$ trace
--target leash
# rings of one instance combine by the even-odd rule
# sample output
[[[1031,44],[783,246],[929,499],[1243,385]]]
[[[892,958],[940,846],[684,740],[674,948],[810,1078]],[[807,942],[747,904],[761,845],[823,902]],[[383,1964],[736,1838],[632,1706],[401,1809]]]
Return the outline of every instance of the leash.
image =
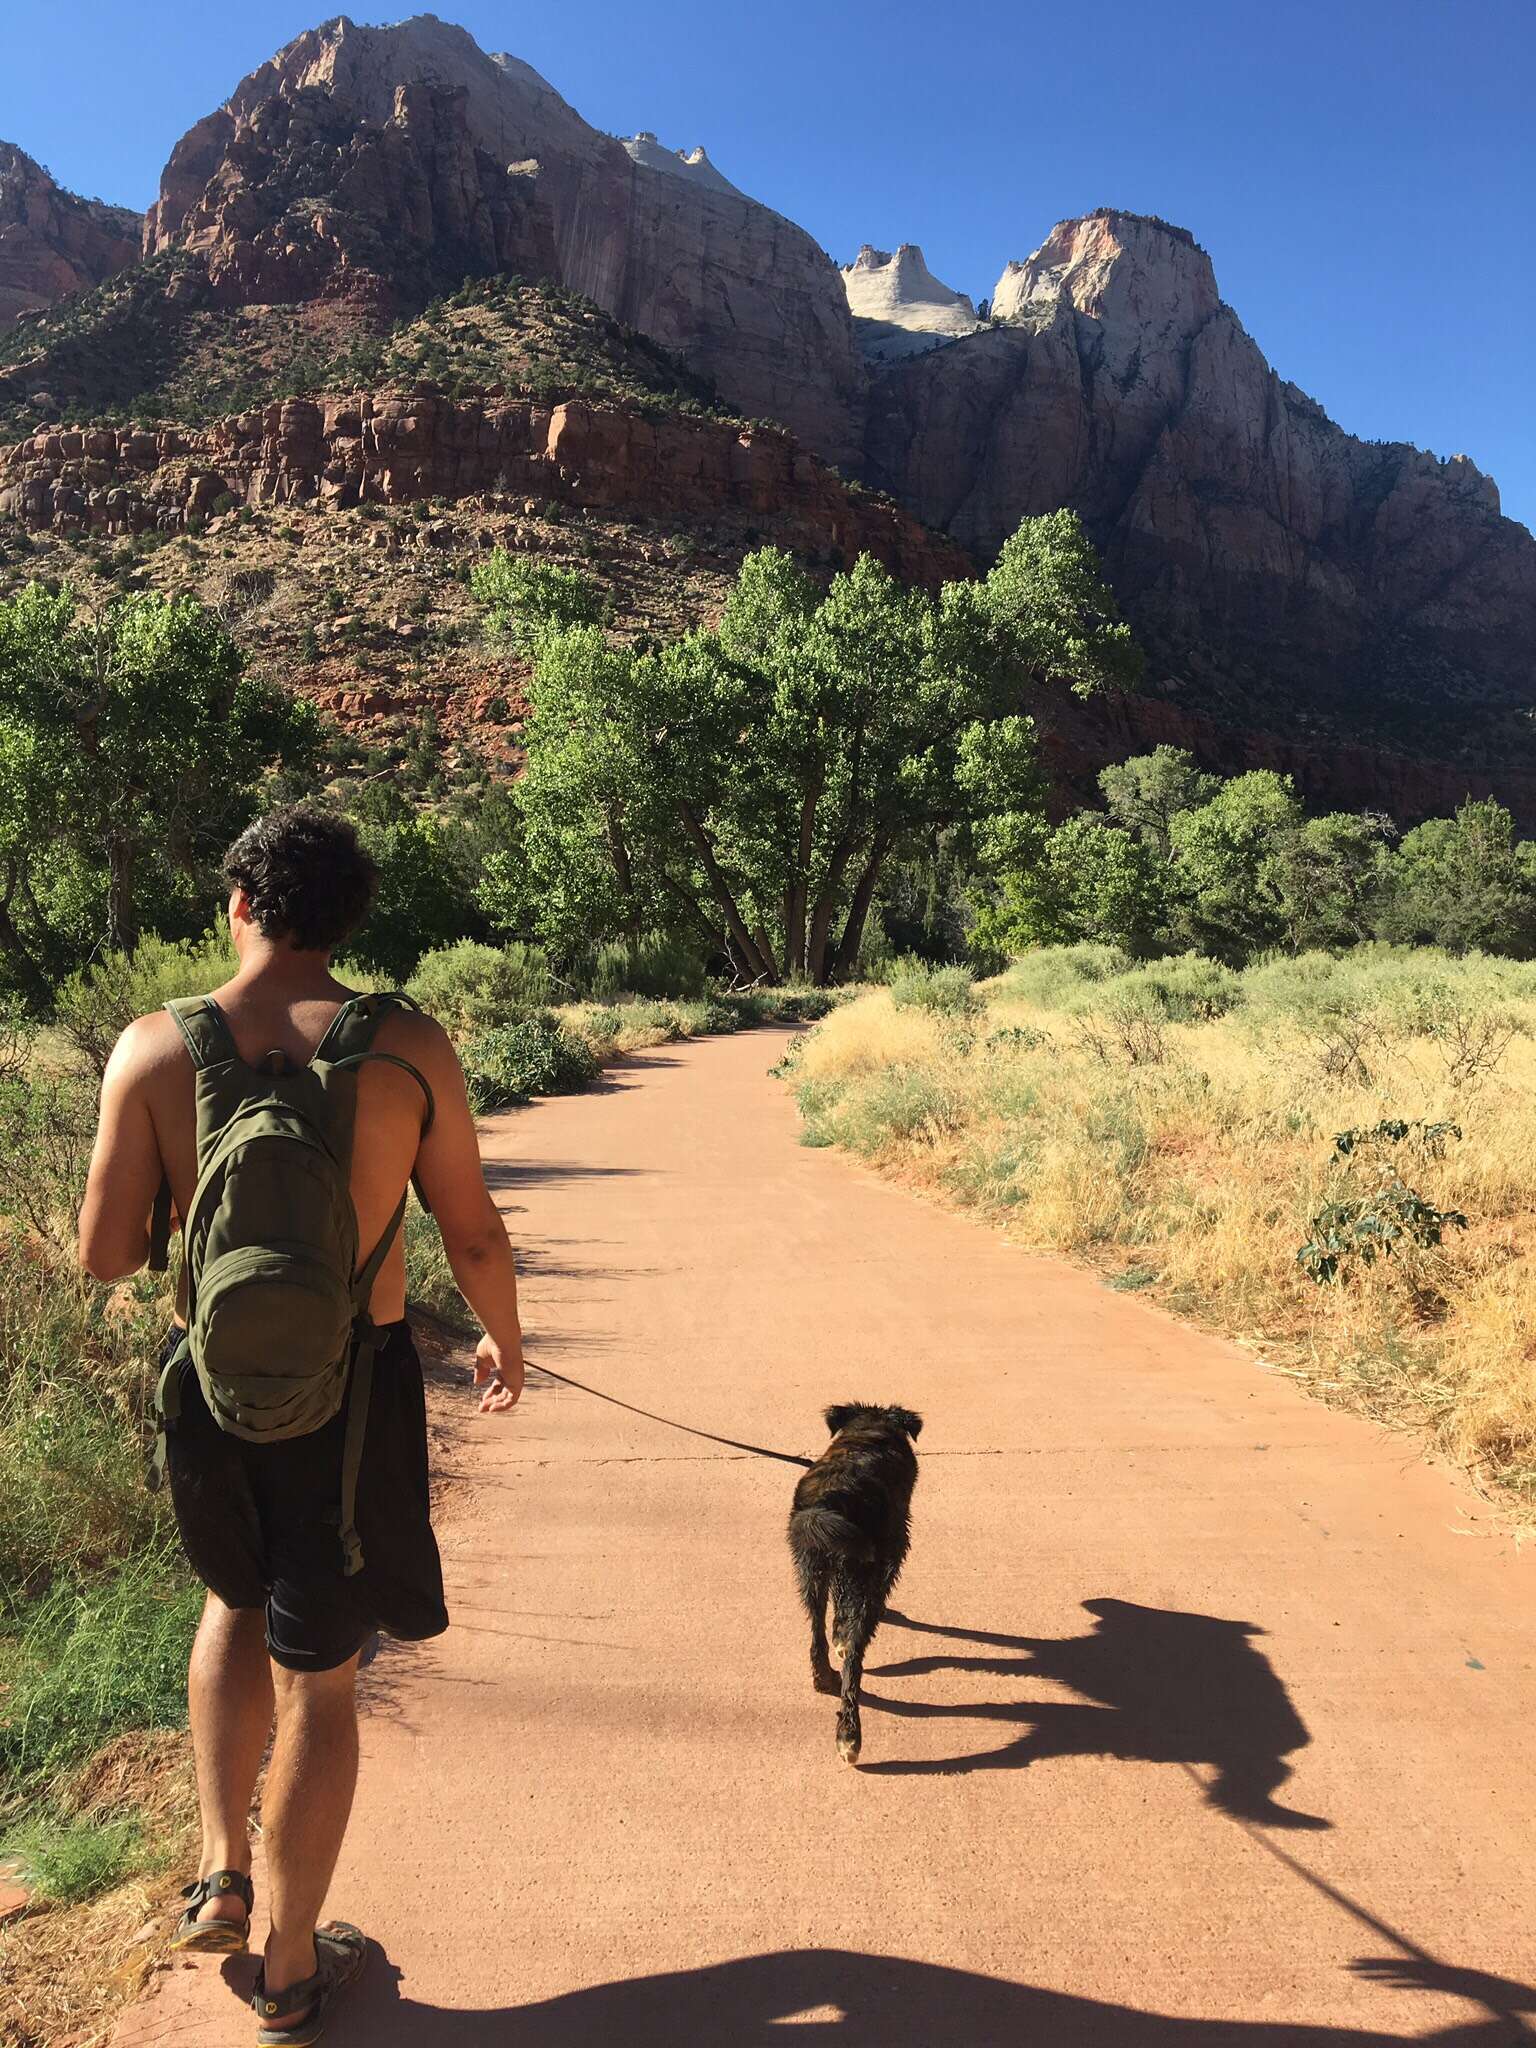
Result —
[[[566,1386],[686,1434],[760,1457],[790,1464],[802,1468],[809,1468],[815,1461],[809,1458],[781,1452],[701,1430],[647,1410],[543,1366],[536,1366],[529,1360],[529,1368]]]

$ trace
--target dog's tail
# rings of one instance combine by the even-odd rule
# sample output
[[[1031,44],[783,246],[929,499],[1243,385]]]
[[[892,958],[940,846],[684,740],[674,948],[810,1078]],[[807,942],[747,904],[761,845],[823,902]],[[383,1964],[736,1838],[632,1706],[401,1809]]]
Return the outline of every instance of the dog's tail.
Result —
[[[793,1511],[790,1519],[791,1537],[809,1548],[861,1562],[873,1561],[876,1553],[874,1543],[849,1517],[824,1506],[812,1506]]]

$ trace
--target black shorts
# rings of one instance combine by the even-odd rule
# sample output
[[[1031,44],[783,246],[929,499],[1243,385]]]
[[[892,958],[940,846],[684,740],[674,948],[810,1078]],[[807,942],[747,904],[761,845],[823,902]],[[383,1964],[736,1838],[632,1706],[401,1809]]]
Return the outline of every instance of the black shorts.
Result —
[[[268,1651],[275,1662],[292,1670],[321,1672],[343,1665],[379,1630],[413,1641],[440,1634],[448,1625],[437,1544],[431,1527],[424,1392],[420,1363],[406,1322],[386,1326],[376,1357],[357,1495],[356,1523],[363,1550],[363,1567],[351,1578],[344,1574],[340,1534],[341,1462],[347,1407],[317,1432],[271,1444],[253,1444],[221,1430],[211,1417],[190,1360],[182,1368],[180,1415],[168,1433],[166,1469],[183,1547],[195,1573],[230,1608],[265,1608]],[[182,1334],[173,1330],[161,1359],[168,1358]]]

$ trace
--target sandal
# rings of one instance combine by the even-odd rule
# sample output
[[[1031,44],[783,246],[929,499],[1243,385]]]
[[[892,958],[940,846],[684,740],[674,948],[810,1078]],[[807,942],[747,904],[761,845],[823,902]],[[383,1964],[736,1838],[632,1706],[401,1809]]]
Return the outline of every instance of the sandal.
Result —
[[[267,1995],[264,1968],[259,1969],[251,2004],[264,2023],[258,2031],[258,2048],[308,2048],[321,2038],[329,2005],[337,1994],[357,1978],[367,1957],[367,1940],[361,1931],[347,1923],[333,1921],[316,1930],[315,1943],[318,1966],[313,1976],[287,1987],[277,1998]],[[279,2027],[269,2023],[278,2012],[296,2005],[304,2008],[304,2017]]]
[[[182,1887],[181,1896],[187,1903],[169,1945],[171,1950],[240,1955],[247,1951],[254,1891],[250,1875],[236,1870],[219,1870]],[[241,1921],[221,1917],[202,1922],[196,1917],[211,1899],[232,1894],[240,1900],[245,1910]]]

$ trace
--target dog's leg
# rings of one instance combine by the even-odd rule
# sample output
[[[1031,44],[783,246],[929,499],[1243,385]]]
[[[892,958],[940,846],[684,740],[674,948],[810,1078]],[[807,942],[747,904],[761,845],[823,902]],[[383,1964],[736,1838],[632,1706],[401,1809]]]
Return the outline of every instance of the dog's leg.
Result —
[[[879,1586],[840,1579],[834,1591],[842,1662],[839,1710],[836,1727],[838,1756],[849,1765],[857,1764],[861,1748],[860,1694],[864,1658],[881,1610]]]
[[[817,1692],[835,1694],[839,1689],[838,1677],[829,1660],[826,1627],[826,1612],[829,1588],[829,1572],[825,1561],[798,1556],[796,1562],[801,1596],[811,1622],[811,1644],[810,1655],[813,1685]]]

